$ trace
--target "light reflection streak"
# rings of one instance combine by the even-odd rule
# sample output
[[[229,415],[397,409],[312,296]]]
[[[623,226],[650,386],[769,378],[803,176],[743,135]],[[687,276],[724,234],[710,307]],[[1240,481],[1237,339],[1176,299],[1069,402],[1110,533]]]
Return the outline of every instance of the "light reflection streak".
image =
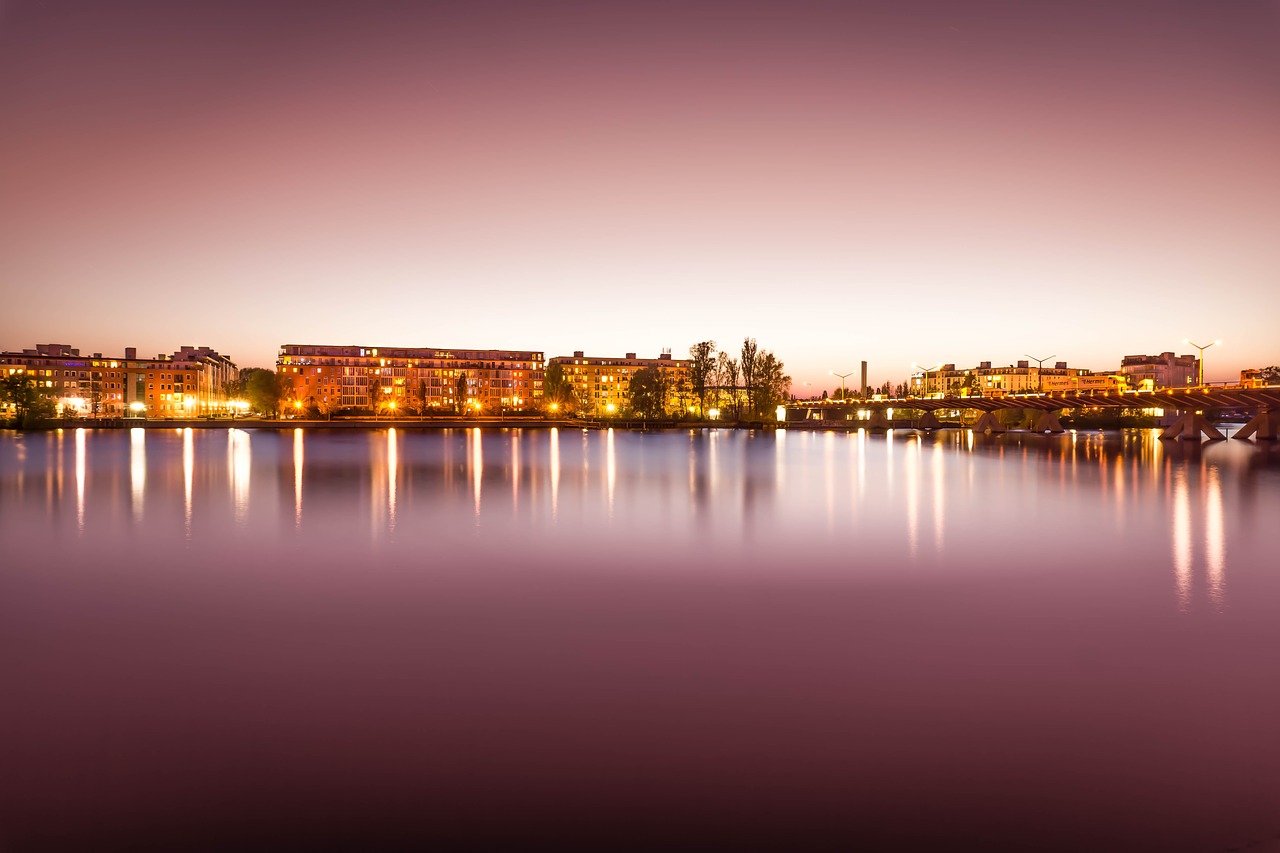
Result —
[[[909,553],[913,559],[917,554],[918,540],[919,510],[918,502],[920,442],[916,441],[908,444],[905,455],[904,472],[906,483],[907,532]]]
[[[295,529],[300,527],[302,511],[303,487],[304,452],[304,429],[295,427],[293,447],[294,482],[295,500]]]
[[[398,466],[398,436],[395,428],[389,428],[387,434],[387,460],[386,464],[387,476],[388,524],[389,532],[394,532],[396,524]]]
[[[183,441],[183,468],[184,490],[184,533],[187,540],[191,538],[194,461],[193,431],[190,427],[182,429]]]
[[[611,426],[606,433],[606,465],[607,501],[609,516],[613,517],[616,479],[616,464],[615,431]]]
[[[1176,588],[1180,607],[1185,610],[1190,605],[1191,577],[1192,567],[1191,512],[1185,471],[1179,469],[1173,472],[1174,498],[1172,525],[1172,554]]]
[[[143,502],[145,490],[146,472],[145,447],[145,429],[133,426],[130,430],[130,464],[131,506],[134,523],[141,523],[143,516]]]
[[[1206,519],[1205,545],[1206,549],[1209,597],[1217,608],[1222,606],[1225,590],[1225,537],[1222,492],[1218,468],[1210,467],[1207,474]]]
[[[835,443],[835,432],[828,431],[823,434],[823,468],[826,515],[828,531],[834,529],[835,485],[834,457]]]
[[[558,428],[552,427],[550,431],[550,466],[551,488],[551,501],[552,519],[556,519],[558,508],[558,488],[560,477],[560,470],[559,433]]]
[[[250,495],[251,453],[249,432],[238,429],[230,429],[229,437],[230,473],[234,520],[238,524],[242,524],[246,521],[248,514]]]
[[[512,432],[511,466],[512,470],[512,505],[513,511],[518,510],[519,490],[521,471],[521,433],[518,429]]]
[[[786,463],[786,450],[787,430],[783,428],[775,430],[775,489],[780,496],[784,492]]]
[[[940,554],[943,549],[945,522],[945,480],[944,451],[941,445],[935,445],[932,456],[932,467],[934,494],[933,493],[934,535],[935,548]]]
[[[473,479],[474,510],[478,522],[481,506],[483,467],[483,453],[481,443],[481,428],[475,427],[467,432],[470,448],[471,475]]]
[[[77,428],[75,432],[75,472],[77,499],[77,528],[79,533],[83,535],[84,529],[85,495],[86,465],[86,432],[84,428]]]

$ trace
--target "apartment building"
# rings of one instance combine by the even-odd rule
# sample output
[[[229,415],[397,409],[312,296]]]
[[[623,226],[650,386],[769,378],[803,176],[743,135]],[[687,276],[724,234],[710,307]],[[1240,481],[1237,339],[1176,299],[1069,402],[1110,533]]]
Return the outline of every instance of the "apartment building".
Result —
[[[1184,388],[1197,382],[1199,359],[1192,355],[1175,356],[1173,352],[1165,352],[1158,355],[1130,355],[1122,358],[1120,371],[1132,389],[1149,390],[1167,388]]]
[[[543,353],[530,350],[416,348],[297,344],[281,345],[275,367],[283,385],[286,403],[330,413],[345,409],[431,411],[464,407],[480,412],[519,411],[537,408],[540,402],[544,372]]]
[[[133,413],[151,416],[199,416],[216,413],[225,408],[226,400],[221,390],[223,382],[237,374],[236,366],[230,359],[207,347],[183,347],[172,355],[159,354],[153,359],[138,358],[136,348],[126,348],[124,356],[82,355],[79,349],[66,344],[37,344],[34,348],[0,353],[0,375],[21,374],[35,381],[41,394],[53,400],[60,416],[117,417]]]
[[[911,376],[909,386],[913,394],[942,394],[958,396],[996,396],[1044,392],[1121,390],[1125,387],[1124,378],[1115,374],[1096,374],[1086,369],[1070,368],[1065,360],[1056,362],[1053,367],[1033,365],[1027,360],[1018,360],[1014,365],[993,367],[992,362],[984,361],[974,368],[958,369],[955,364],[944,364],[934,370],[917,372]]]
[[[550,359],[549,364],[560,364],[578,399],[589,403],[598,417],[625,410],[628,402],[628,392],[631,376],[641,368],[652,367],[668,373],[672,389],[678,387],[687,374],[689,360],[673,359],[669,350],[665,350],[656,358],[638,358],[636,353],[630,352],[621,357],[586,356],[583,351],[575,351],[572,356],[563,356]]]

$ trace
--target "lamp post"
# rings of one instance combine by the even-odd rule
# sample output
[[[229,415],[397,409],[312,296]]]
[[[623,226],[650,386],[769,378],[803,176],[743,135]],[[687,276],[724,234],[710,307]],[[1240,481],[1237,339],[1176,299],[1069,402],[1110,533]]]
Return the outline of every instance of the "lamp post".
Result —
[[[841,378],[841,400],[846,401],[847,397],[845,380],[850,376],[854,375],[856,372],[851,372],[843,374],[837,373],[833,371],[829,371],[830,375]]]
[[[927,396],[928,392],[928,376],[930,372],[939,369],[944,363],[940,362],[933,366],[928,368],[922,367],[919,364],[912,362],[912,368],[922,371],[924,375],[923,395]]]
[[[1205,350],[1215,345],[1220,345],[1223,341],[1217,340],[1205,345],[1199,345],[1187,339],[1182,342],[1196,348],[1199,352],[1198,365],[1198,376],[1197,387],[1203,387],[1204,383],[1204,373],[1203,356]]]
[[[1043,363],[1055,357],[1054,355],[1042,358],[1038,358],[1027,354],[1026,356],[1028,359],[1037,361],[1038,366],[1037,373],[1037,393],[1041,393],[1043,389],[1042,375]]]

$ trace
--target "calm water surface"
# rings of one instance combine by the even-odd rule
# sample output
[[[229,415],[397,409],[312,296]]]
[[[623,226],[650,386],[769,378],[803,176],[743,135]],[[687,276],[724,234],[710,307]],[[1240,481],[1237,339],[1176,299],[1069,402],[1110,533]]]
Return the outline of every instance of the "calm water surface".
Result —
[[[1248,442],[1161,443],[1150,433],[996,437],[734,432],[406,431],[70,431],[0,437],[0,850],[255,849],[555,843],[659,849],[707,846],[794,848],[830,838],[841,849],[1040,849],[1214,851],[1272,843],[1280,831],[1280,452]]]

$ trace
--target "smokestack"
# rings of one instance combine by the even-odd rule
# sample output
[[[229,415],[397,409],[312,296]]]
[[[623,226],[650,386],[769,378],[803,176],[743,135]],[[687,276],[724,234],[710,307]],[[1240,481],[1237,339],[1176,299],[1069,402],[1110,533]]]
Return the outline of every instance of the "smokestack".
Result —
[[[864,359],[861,363],[861,393],[864,398],[868,395],[868,363]]]

